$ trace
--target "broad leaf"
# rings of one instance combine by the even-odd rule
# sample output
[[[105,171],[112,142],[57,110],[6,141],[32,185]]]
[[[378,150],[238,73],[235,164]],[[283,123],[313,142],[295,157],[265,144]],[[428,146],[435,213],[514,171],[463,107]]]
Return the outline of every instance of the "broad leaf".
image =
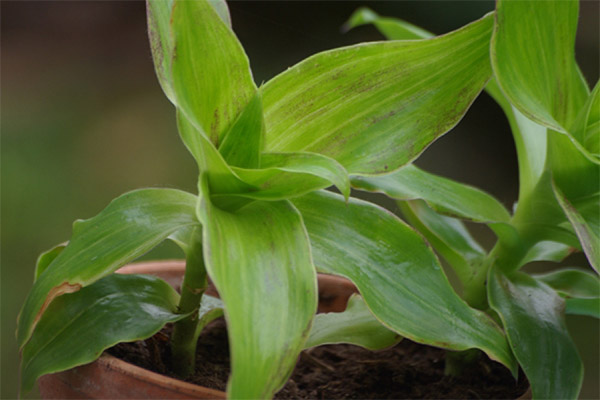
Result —
[[[38,256],[34,273],[34,282],[41,274],[52,262],[64,249],[67,246],[68,242],[66,242],[55,246],[52,248],[44,252]]]
[[[360,346],[368,349],[375,350],[387,348],[396,344],[403,338],[387,328],[378,321],[369,310],[361,297],[357,295],[353,295],[349,298],[347,307],[345,311],[338,313],[333,312],[329,313],[316,314],[313,325],[304,348],[309,348],[326,344],[346,343]]]
[[[305,60],[271,80],[262,88],[266,128],[265,150],[271,152],[287,152],[308,151],[322,154],[337,160],[351,173],[374,174],[392,171],[416,158],[430,143],[453,127],[464,114],[490,77],[488,49],[492,25],[492,15],[488,15],[480,20],[442,37],[419,41],[393,41],[362,44],[320,53]]]
[[[372,177],[352,177],[352,183],[353,187],[364,190],[383,193],[396,200],[407,200],[424,199],[436,212],[478,222],[509,222],[510,215],[500,202],[485,192],[470,186],[426,172],[413,165],[408,165],[390,174]]]
[[[344,25],[344,30],[348,30],[366,24],[372,24],[385,36],[391,40],[410,40],[428,38],[433,37],[433,34],[419,27],[399,19],[384,17],[380,16],[372,10],[366,7],[361,7],[355,11]]]
[[[212,205],[208,192],[206,180],[203,179],[202,191],[203,195],[199,210],[204,229],[203,245],[207,270],[220,295],[225,307],[225,315],[228,325],[232,372],[228,384],[228,395],[232,398],[270,398],[285,382],[291,373],[309,332],[311,322],[317,307],[316,274],[312,262],[309,242],[299,214],[288,201],[272,202],[256,201],[231,214]]]
[[[550,241],[540,241],[530,248],[530,249],[522,261],[522,266],[530,262],[539,261],[546,261],[559,262],[575,251],[575,249],[567,245],[561,243]]]
[[[386,326],[402,336],[417,342],[455,350],[478,348],[487,353],[491,358],[499,361],[515,372],[516,366],[504,334],[486,314],[471,308],[453,291],[434,254],[421,237],[399,219],[382,208],[369,203],[353,199],[346,204],[341,196],[321,191],[295,199],[294,203],[300,211],[309,234],[316,266],[323,272],[344,276],[354,282],[372,313]]]
[[[193,125],[206,134],[213,144],[218,147],[225,133],[254,95],[257,90],[252,77],[247,57],[241,45],[231,30],[211,5],[209,1],[176,1],[171,16],[171,28],[173,37],[174,49],[171,62],[173,86],[177,105]]]
[[[574,55],[574,47],[579,7],[576,0],[551,0],[540,2],[499,0],[497,4],[496,21],[491,50],[492,64],[500,86],[512,104],[530,119],[554,130],[566,133],[575,119],[587,97],[588,89],[579,72]]]
[[[576,399],[579,392],[583,376],[583,366],[563,319],[564,301],[549,287],[522,273],[517,272],[509,276],[504,275],[499,269],[491,267],[488,279],[488,293],[490,306],[501,316],[510,343],[514,353],[530,382],[534,399]]]
[[[66,293],[74,292],[113,272],[121,266],[144,254],[180,228],[198,223],[195,213],[196,196],[181,191],[170,189],[144,189],[127,193],[114,200],[99,214],[91,219],[74,222],[73,235],[68,245],[53,261],[38,278],[27,298],[19,316],[18,342],[21,349],[30,337],[35,326],[46,309],[55,298]]]
[[[40,320],[32,336],[23,349],[21,366],[22,390],[27,391],[32,388],[37,378],[45,374],[61,371],[91,362],[99,357],[104,350],[118,343],[144,339],[153,335],[167,323],[177,321],[187,315],[177,313],[178,295],[173,288],[158,278],[149,276],[112,274],[75,293],[63,295],[52,302]]]

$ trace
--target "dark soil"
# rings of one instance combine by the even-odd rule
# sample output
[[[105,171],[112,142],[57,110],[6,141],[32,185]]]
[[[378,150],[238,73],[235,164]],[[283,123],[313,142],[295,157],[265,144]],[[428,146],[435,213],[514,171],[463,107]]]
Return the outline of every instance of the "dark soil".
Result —
[[[526,391],[528,384],[523,376],[517,384],[506,368],[483,355],[465,370],[461,377],[455,378],[444,375],[445,350],[420,345],[405,339],[396,346],[386,350],[375,352],[350,345],[328,345],[302,352],[293,375],[275,399],[389,399],[420,398],[451,399],[515,399]],[[216,389],[225,390],[229,369],[228,343],[225,322],[221,319],[213,322],[202,334],[199,340],[196,374],[186,381]],[[166,328],[152,338],[134,343],[121,343],[107,351],[111,354],[142,367],[165,375],[174,376],[167,368],[169,356],[167,347],[170,327]]]

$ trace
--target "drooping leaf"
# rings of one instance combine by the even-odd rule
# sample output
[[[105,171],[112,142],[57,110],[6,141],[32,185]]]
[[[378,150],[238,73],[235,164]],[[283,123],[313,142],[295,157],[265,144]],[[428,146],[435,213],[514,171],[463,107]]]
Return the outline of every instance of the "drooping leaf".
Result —
[[[273,202],[256,201],[231,214],[211,205],[206,179],[203,179],[202,191],[203,195],[199,210],[204,229],[203,243],[207,271],[216,287],[225,306],[225,315],[228,326],[232,370],[228,385],[228,395],[232,398],[270,398],[285,382],[290,375],[310,329],[310,325],[317,306],[316,275],[311,256],[309,242],[298,211],[287,201]]]
[[[360,296],[354,294],[349,298],[346,310],[340,313],[333,312],[329,313],[316,314],[313,325],[304,348],[309,348],[326,344],[347,343],[357,345],[372,350],[377,350],[386,348],[394,345],[401,341],[402,337],[387,328],[378,321],[369,310]]]
[[[600,297],[600,279],[596,276],[580,269],[569,268],[555,271],[543,274],[539,274],[533,275],[535,279],[543,282],[551,287],[560,294],[569,297],[592,298]]]
[[[233,33],[207,0],[196,1],[176,1],[171,16],[171,26],[174,48],[171,62],[173,86],[177,105],[192,124],[198,129],[205,133],[212,143],[218,146],[227,130],[254,96],[257,89],[252,78],[248,59],[241,45]]]
[[[416,158],[432,141],[452,128],[464,114],[490,77],[488,49],[492,23],[492,14],[443,37],[419,41],[403,41],[368,43],[320,53],[307,59],[277,76],[263,87],[266,133],[265,150],[271,152],[287,152],[308,151],[322,154],[337,160],[351,173],[372,174],[392,171]]]
[[[500,86],[512,104],[530,119],[551,129],[567,133],[587,98],[588,89],[579,72],[574,55],[574,49],[579,7],[576,0],[552,0],[539,2],[498,0],[496,11],[496,21],[491,49],[492,64]]]
[[[422,201],[399,201],[398,205],[405,219],[417,230],[421,233],[438,253],[446,260],[456,273],[463,285],[471,279],[477,267],[479,267],[486,256],[486,252],[473,238],[462,222],[457,219],[441,215],[435,212]]]
[[[41,274],[52,262],[64,249],[68,242],[66,242],[57,245],[46,251],[41,254],[38,258],[36,263],[36,267],[34,273],[34,282]]]
[[[516,372],[516,366],[504,334],[485,313],[471,308],[453,291],[434,254],[421,237],[398,218],[378,206],[351,198],[347,205],[341,196],[321,191],[295,199],[294,203],[301,213],[310,238],[315,265],[323,272],[344,276],[354,282],[372,313],[387,327],[399,334],[417,342],[457,350],[478,348]]]
[[[530,382],[534,399],[576,399],[581,386],[583,375],[583,366],[573,342],[566,327],[563,316],[565,302],[551,288],[520,272],[507,276],[492,265],[488,278],[488,293],[490,306],[501,316],[510,343],[514,353]]]
[[[351,180],[353,187],[373,192],[379,192],[397,200],[408,200],[423,199],[436,211],[443,214],[480,222],[509,222],[510,215],[500,202],[487,193],[470,186],[426,172],[411,164],[401,168],[390,174],[372,177],[360,176],[354,176]]]
[[[27,391],[32,388],[37,378],[45,374],[61,371],[91,362],[99,357],[105,349],[118,343],[145,339],[160,330],[166,323],[177,321],[187,315],[177,313],[178,295],[173,288],[163,281],[153,276],[112,274],[77,292],[61,296],[51,303],[40,320],[32,336],[23,349],[21,366],[22,390]]]
[[[55,298],[66,293],[74,292],[113,272],[121,266],[144,254],[177,230],[185,226],[198,224],[195,212],[197,197],[188,193],[171,189],[143,189],[127,193],[114,200],[99,214],[91,219],[74,222],[73,235],[68,245],[45,270],[36,281],[24,304],[19,317],[18,340],[20,349],[29,339],[35,326],[45,310]]]
[[[572,225],[579,239],[590,264],[598,273],[600,270],[600,231],[599,226],[590,224],[578,210],[565,196],[557,185],[553,184],[554,193],[558,201]],[[592,198],[593,206],[592,212],[600,215],[600,203],[597,196]]]
[[[366,24],[372,24],[385,36],[391,40],[409,40],[429,38],[435,35],[419,27],[399,19],[380,16],[372,10],[366,7],[361,7],[355,11],[344,25],[344,30],[348,30]]]

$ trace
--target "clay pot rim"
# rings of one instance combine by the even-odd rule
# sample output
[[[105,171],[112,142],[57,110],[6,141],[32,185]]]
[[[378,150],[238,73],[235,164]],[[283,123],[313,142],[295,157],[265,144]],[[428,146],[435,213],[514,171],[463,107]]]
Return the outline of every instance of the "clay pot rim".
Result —
[[[226,392],[187,382],[168,376],[157,373],[135,365],[103,352],[100,358],[95,361],[101,368],[111,369],[132,377],[137,380],[145,381],[151,384],[168,388],[178,388],[179,392],[193,397],[204,398],[208,396],[218,399],[226,399]],[[145,261],[128,264],[115,272],[125,274],[173,274],[174,276],[183,274],[185,270],[185,260],[169,260]],[[337,282],[346,285],[355,286],[345,278],[332,275],[323,274],[319,274],[319,279],[331,282]],[[516,400],[531,399],[531,387],[529,387],[526,392],[517,398]]]

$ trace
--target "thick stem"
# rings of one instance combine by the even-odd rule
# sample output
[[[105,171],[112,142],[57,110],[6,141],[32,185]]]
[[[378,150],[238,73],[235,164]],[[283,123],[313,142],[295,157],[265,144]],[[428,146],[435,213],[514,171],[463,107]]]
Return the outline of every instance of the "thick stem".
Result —
[[[469,349],[469,350],[454,352],[456,351],[447,351],[445,358],[445,365],[444,374],[447,375],[456,377],[461,376],[465,368],[474,362],[480,357],[481,351],[477,349]]]
[[[193,373],[195,366],[195,358],[197,339],[195,334],[198,323],[198,311],[202,297],[207,285],[207,276],[204,264],[199,228],[194,235],[194,239],[187,252],[185,273],[181,288],[181,296],[178,308],[180,313],[192,313],[188,317],[175,323],[171,338],[171,369],[181,377],[186,377]]]

